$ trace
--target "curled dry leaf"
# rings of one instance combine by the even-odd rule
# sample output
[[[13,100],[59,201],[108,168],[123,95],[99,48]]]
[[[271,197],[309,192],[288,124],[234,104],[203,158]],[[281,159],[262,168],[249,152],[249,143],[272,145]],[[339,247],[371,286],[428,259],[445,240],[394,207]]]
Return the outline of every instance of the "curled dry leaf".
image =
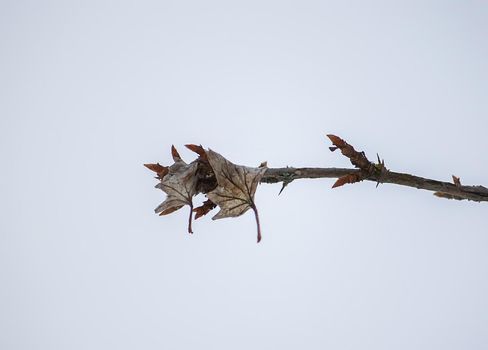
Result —
[[[169,167],[163,166],[158,163],[154,164],[144,164],[145,167],[157,173],[159,179],[162,179],[168,172]]]
[[[198,154],[200,159],[205,160],[207,160],[207,156],[204,148],[200,145],[190,144],[186,144],[185,147],[194,152]]]
[[[171,152],[174,162],[169,168],[158,164],[144,164],[148,168],[157,173],[160,182],[156,187],[161,189],[167,194],[167,198],[155,210],[160,216],[170,214],[186,205],[190,206],[190,214],[188,224],[188,231],[192,234],[192,213],[195,212],[195,219],[202,217],[219,205],[220,210],[212,219],[240,216],[251,208],[255,215],[258,234],[258,243],[261,239],[261,233],[258,212],[254,202],[254,196],[257,186],[267,169],[267,163],[263,163],[257,168],[236,165],[227,160],[219,154],[210,150],[206,151],[201,145],[187,144],[187,148],[198,154],[199,158],[189,164],[185,163],[174,146],[171,147]],[[192,199],[197,193],[206,193],[209,199],[200,206],[194,209]]]
[[[217,182],[213,171],[208,160],[207,155],[205,149],[200,145],[188,144],[184,146],[199,155],[199,156],[196,162],[198,162],[198,167],[196,175],[198,179],[197,182],[197,193],[207,193],[211,191],[216,188]]]
[[[190,205],[190,212],[188,228],[188,232],[192,234],[191,222],[193,206],[192,197],[196,194],[197,178],[195,174],[197,170],[197,163],[186,164],[181,158],[173,145],[172,149],[172,153],[175,163],[168,168],[168,173],[162,178],[160,183],[156,187],[162,189],[167,195],[167,199],[154,210],[161,215],[167,215],[179,209],[185,205]]]
[[[358,182],[362,180],[361,176],[358,174],[347,174],[337,179],[337,181],[333,184],[332,188],[334,188],[342,186],[345,184],[350,184]]]
[[[336,149],[340,149],[342,154],[350,159],[351,163],[356,167],[361,169],[365,171],[371,172],[373,164],[369,161],[363,152],[359,152],[355,150],[353,146],[352,146],[342,139],[336,135],[328,134],[327,136],[331,141],[335,147],[329,147],[330,151],[335,151]]]
[[[196,220],[201,217],[205,215],[216,207],[216,204],[214,203],[210,200],[206,200],[201,206],[194,209],[193,210],[195,213],[195,215],[194,219]]]
[[[173,144],[171,148],[171,153],[174,161],[177,162],[182,161],[182,159],[175,147]]]
[[[218,185],[215,189],[207,194],[208,198],[219,206],[220,210],[212,219],[219,219],[229,217],[236,217],[241,215],[251,208],[254,212],[257,225],[257,241],[261,241],[261,233],[258,212],[254,202],[254,196],[257,186],[267,169],[266,167],[256,168],[236,165],[226,159],[221,155],[209,149],[206,153],[210,164],[216,177]]]

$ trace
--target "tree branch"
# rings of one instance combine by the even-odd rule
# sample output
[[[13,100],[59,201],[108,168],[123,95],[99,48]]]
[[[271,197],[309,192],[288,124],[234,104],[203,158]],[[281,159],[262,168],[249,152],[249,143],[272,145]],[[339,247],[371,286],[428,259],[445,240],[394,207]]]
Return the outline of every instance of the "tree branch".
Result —
[[[476,202],[488,201],[488,188],[481,186],[458,186],[454,184],[425,178],[408,174],[386,171],[381,175],[373,174],[363,179],[365,180],[383,183],[388,183],[411,187],[431,191],[435,191],[437,196],[452,199],[478,201]],[[337,168],[295,168],[288,167],[284,168],[268,168],[260,183],[276,183],[280,182],[287,183],[297,179],[337,178],[351,174],[361,174],[361,170],[357,169]]]
[[[258,183],[282,183],[281,193],[288,184],[298,179],[336,178],[333,188],[366,180],[376,182],[376,187],[381,183],[389,183],[431,191],[438,197],[450,199],[488,202],[488,188],[481,186],[463,186],[459,177],[452,175],[452,183],[429,179],[404,173],[393,172],[386,168],[385,163],[377,153],[377,163],[371,162],[363,152],[355,150],[354,147],[338,136],[331,134],[327,135],[334,146],[328,148],[333,152],[338,150],[349,159],[355,169],[341,168],[267,168],[267,162],[263,162],[258,168],[244,166],[234,164],[212,150],[206,150],[201,146],[190,144],[185,146],[200,156],[188,165],[183,161],[173,145],[171,153],[175,162],[172,166],[163,166],[159,164],[143,164],[149,169],[155,172],[160,183],[155,186],[167,193],[167,197],[163,203],[156,208],[156,212],[164,215],[174,212],[187,203],[190,207],[190,214],[188,222],[188,232],[192,234],[192,213],[195,212],[195,219],[205,215],[218,205],[221,209],[212,219],[240,216],[249,209],[254,210],[257,228],[257,241],[261,241],[261,229],[258,211],[254,202],[254,194]],[[192,197],[199,193],[206,194],[208,199],[199,207],[193,209]],[[188,196],[182,194],[185,190]]]

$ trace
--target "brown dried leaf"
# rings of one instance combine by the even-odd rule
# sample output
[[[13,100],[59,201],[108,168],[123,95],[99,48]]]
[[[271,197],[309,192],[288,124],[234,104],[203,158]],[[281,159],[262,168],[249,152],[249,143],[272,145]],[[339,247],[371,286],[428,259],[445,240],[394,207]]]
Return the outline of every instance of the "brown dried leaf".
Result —
[[[197,193],[207,193],[212,190],[217,186],[217,182],[215,176],[208,160],[206,152],[204,148],[200,145],[188,144],[184,146],[199,155],[196,161],[198,164],[197,176],[198,180],[197,185]]]
[[[184,146],[186,147],[193,152],[197,153],[202,160],[207,160],[207,156],[204,148],[200,145],[190,144],[188,144]]]
[[[175,162],[182,161],[182,159],[178,152],[174,146],[175,145],[172,145],[171,150],[171,152],[173,159]]]
[[[193,212],[195,212],[195,216],[194,218],[195,220],[205,215],[216,207],[217,205],[210,200],[206,200],[201,206],[194,209],[193,208]]]
[[[374,165],[367,158],[363,152],[359,152],[355,150],[353,146],[349,144],[341,138],[335,135],[329,134],[327,136],[336,147],[328,147],[332,152],[339,148],[344,156],[348,157],[354,166],[370,173],[374,171]]]
[[[337,179],[337,181],[333,184],[332,188],[334,188],[342,186],[345,184],[350,184],[358,182],[362,180],[359,174],[347,174]]]
[[[168,172],[169,168],[170,167],[163,166],[158,163],[154,164],[144,164],[145,167],[157,173],[158,177],[162,179]]]
[[[183,206],[174,206],[176,207],[171,207],[159,213],[159,216],[162,216],[170,214],[177,210],[181,208]]]
[[[349,144],[343,140],[343,139],[337,136],[332,134],[328,134],[327,136],[336,147],[337,145],[337,148],[342,148]],[[332,152],[332,149],[331,150]]]
[[[236,165],[232,163],[219,154],[209,149],[206,153],[211,166],[215,174],[218,185],[215,189],[207,194],[208,199],[220,206],[220,210],[212,219],[219,219],[229,217],[236,217],[241,215],[251,208],[254,211],[257,225],[258,237],[258,243],[261,239],[261,235],[258,212],[254,202],[254,196],[257,186],[267,169],[266,167],[256,168]]]
[[[186,164],[181,158],[173,145],[172,148],[172,153],[175,163],[169,167],[168,172],[162,179],[160,183],[156,187],[161,189],[167,194],[167,198],[155,210],[156,213],[160,213],[160,215],[165,215],[175,211],[186,205],[190,205],[190,215],[189,219],[188,232],[192,233],[191,223],[192,211],[193,207],[192,198],[196,193],[197,178],[195,174],[197,170],[197,163]]]

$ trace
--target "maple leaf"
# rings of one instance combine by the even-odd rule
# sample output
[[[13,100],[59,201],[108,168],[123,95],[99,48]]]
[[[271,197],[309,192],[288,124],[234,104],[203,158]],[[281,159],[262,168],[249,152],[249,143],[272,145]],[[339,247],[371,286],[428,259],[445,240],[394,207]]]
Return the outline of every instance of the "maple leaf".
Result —
[[[242,166],[234,164],[226,159],[221,155],[211,150],[206,151],[208,160],[216,177],[218,185],[214,190],[207,193],[207,197],[214,203],[220,207],[220,211],[212,218],[214,220],[229,217],[236,217],[241,215],[250,209],[254,211],[257,227],[257,242],[261,241],[261,232],[258,212],[254,202],[254,196],[257,186],[267,169],[266,167],[257,168]]]
[[[193,234],[191,224],[193,207],[192,198],[197,192],[197,178],[195,174],[197,170],[198,164],[195,162],[188,164],[183,161],[174,146],[172,146],[172,155],[175,163],[168,168],[167,167],[167,172],[156,187],[161,189],[167,194],[167,198],[155,210],[160,216],[169,214],[179,209],[185,205],[190,205],[190,213],[188,227],[188,232]]]

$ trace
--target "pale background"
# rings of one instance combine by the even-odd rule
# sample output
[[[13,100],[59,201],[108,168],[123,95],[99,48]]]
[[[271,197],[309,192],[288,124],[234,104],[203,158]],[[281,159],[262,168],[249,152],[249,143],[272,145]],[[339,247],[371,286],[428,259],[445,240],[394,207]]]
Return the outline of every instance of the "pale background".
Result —
[[[152,211],[165,198],[151,172],[141,165],[148,162],[171,163],[170,146],[174,143],[188,162],[194,155],[182,146],[186,143],[200,143],[219,152],[237,164],[256,165],[267,159],[269,166],[349,166],[346,158],[329,151],[325,133],[339,134],[373,159],[378,151],[391,169],[448,181],[453,173],[466,184],[487,184],[488,3],[484,1],[336,1],[3,1],[0,6],[0,349],[488,349],[488,204],[440,200],[428,192],[391,185],[358,184],[330,190],[333,180],[294,181],[278,198],[279,185],[260,185],[255,199],[262,217],[263,241],[257,246],[253,215],[213,222],[208,216],[194,223],[194,236],[186,234],[187,207],[162,219]]]

